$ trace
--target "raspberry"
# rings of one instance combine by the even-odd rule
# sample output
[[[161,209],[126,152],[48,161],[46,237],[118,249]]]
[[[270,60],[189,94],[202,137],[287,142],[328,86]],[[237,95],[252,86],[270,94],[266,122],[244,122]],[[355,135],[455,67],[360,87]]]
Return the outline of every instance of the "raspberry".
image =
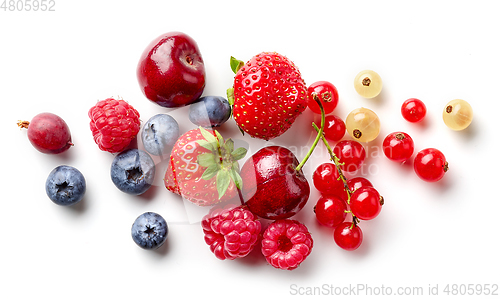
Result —
[[[99,102],[89,110],[88,114],[91,120],[90,125],[94,140],[101,150],[113,153],[121,152],[129,145],[131,141],[137,134],[140,128],[139,113],[133,107],[123,100],[117,100],[112,98],[108,98]]]
[[[201,223],[205,236],[205,242],[210,246],[210,250],[221,260],[227,259],[232,260],[239,257],[243,257],[249,254],[257,243],[261,229],[261,225],[254,214],[247,209],[242,207],[227,207],[223,209],[214,209],[207,215],[203,218]]]
[[[278,220],[269,225],[263,234],[262,245],[262,253],[265,257],[268,263],[279,269],[292,270],[298,267],[312,251],[313,241],[311,236],[306,226],[295,220],[285,219],[281,220]]]

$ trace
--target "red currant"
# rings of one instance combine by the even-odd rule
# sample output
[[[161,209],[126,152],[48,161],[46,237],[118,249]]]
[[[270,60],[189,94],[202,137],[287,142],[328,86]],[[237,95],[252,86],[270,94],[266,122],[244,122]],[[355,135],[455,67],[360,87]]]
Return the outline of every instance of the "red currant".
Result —
[[[340,177],[336,167],[333,163],[323,163],[317,167],[313,175],[313,183],[315,187],[320,193],[325,194],[330,194],[344,188],[343,183]]]
[[[411,137],[407,133],[401,132],[393,132],[386,136],[383,142],[383,149],[385,156],[391,160],[399,162],[403,162],[407,160],[412,156],[414,149],[414,143]]]
[[[339,117],[335,115],[331,114],[330,115],[326,115],[325,120],[324,132],[324,136],[329,140],[336,142],[340,141],[344,136],[346,131],[346,129],[344,121]],[[321,125],[318,123],[315,124],[319,127]]]
[[[416,173],[422,180],[430,182],[434,182],[438,181],[443,178],[444,174],[448,169],[448,163],[443,153],[435,148],[428,148],[418,152],[415,158],[414,163],[414,169]]]
[[[402,116],[408,121],[413,123],[421,121],[425,116],[426,114],[426,107],[424,103],[420,100],[415,98],[410,98],[403,103],[401,109]]]
[[[363,235],[362,231],[358,226],[353,223],[349,222],[344,222],[336,227],[333,234],[334,240],[338,246],[345,250],[351,251],[357,249],[361,244],[363,239]]]
[[[362,220],[370,220],[376,217],[381,211],[383,203],[383,199],[375,188],[371,187],[361,187],[352,193],[350,200],[350,207],[353,214],[358,218]]]
[[[317,95],[322,103],[325,114],[329,114],[336,108],[339,99],[338,92],[335,86],[329,82],[325,81],[319,81],[310,85],[307,90],[308,96],[308,106],[313,112],[317,114],[322,114],[319,106],[313,98],[313,94]]]
[[[362,187],[366,187],[365,186],[369,187],[373,187],[372,183],[367,179],[362,177],[354,177],[356,178],[349,179],[347,182],[348,187],[351,192],[353,192]]]
[[[366,156],[366,152],[363,146],[359,142],[352,140],[343,140],[336,144],[336,145],[333,149],[334,154],[339,158],[340,163],[343,163],[340,168],[344,171],[351,172],[355,172],[360,167],[364,160]]]
[[[317,220],[323,225],[331,227],[335,227],[344,221],[346,216],[347,205],[345,201],[337,196],[331,195],[322,195],[315,206],[314,210]]]
[[[32,145],[40,152],[48,154],[59,154],[69,149],[73,144],[71,141],[71,134],[69,128],[64,120],[60,117],[52,113],[40,113],[33,118],[31,122],[21,121],[17,124],[23,128],[28,128],[28,133],[27,131],[28,138]]]

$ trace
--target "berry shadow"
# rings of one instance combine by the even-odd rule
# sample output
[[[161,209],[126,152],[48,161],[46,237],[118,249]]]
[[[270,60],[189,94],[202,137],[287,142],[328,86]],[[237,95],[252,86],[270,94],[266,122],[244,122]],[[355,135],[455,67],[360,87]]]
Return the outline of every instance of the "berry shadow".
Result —
[[[478,131],[478,125],[477,121],[472,121],[468,127],[460,131],[453,131],[452,133],[459,135],[460,139],[464,142],[468,143],[474,141],[472,140],[478,136],[479,136]],[[452,131],[451,128],[450,131]]]
[[[262,247],[261,246],[261,241],[260,237],[252,251],[246,256],[243,258],[238,258],[234,260],[238,262],[241,264],[245,265],[245,267],[252,267],[256,268],[257,267],[266,266],[267,262],[264,256],[261,251]]]
[[[323,225],[317,221],[314,221],[314,230],[326,237],[332,238],[333,236],[333,232],[334,228]]]
[[[158,248],[154,250],[152,250],[153,253],[162,258],[166,256],[167,256],[170,251],[170,236],[168,236],[163,245]]]
[[[142,199],[150,201],[151,200],[155,197],[159,189],[159,186],[152,185],[147,191],[137,196],[138,197]]]
[[[431,125],[431,121],[429,117],[425,117],[420,121],[412,124],[418,129],[418,130],[423,131],[427,130],[430,126]]]
[[[445,174],[442,179],[436,182],[433,182],[431,183],[436,190],[436,191],[441,193],[443,194],[445,193],[452,188],[455,181],[457,181],[445,173]],[[447,198],[450,196],[441,196],[441,198]]]
[[[376,96],[372,98],[368,99],[369,100],[371,104],[373,104],[378,107],[379,107],[385,104],[387,96],[386,97],[386,92],[384,88],[382,88],[381,92]]]
[[[68,209],[76,214],[81,215],[87,211],[88,209],[88,194],[86,193],[82,199],[77,203],[68,207]]]

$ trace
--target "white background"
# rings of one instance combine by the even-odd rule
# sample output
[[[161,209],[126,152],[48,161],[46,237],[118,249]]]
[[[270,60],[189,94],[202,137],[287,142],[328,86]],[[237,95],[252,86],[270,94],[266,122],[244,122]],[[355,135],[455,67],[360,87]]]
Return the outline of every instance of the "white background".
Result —
[[[0,96],[3,106],[0,119],[4,134],[2,153],[3,160],[1,212],[0,298],[105,298],[157,298],[219,296],[238,298],[280,298],[295,295],[317,286],[327,298],[331,287],[345,288],[366,285],[375,293],[389,287],[394,295],[402,287],[421,287],[425,296],[437,284],[441,296],[447,284],[471,284],[500,284],[498,226],[497,217],[500,205],[497,188],[499,163],[497,158],[500,64],[498,5],[493,1],[349,1],[212,1],[56,1],[55,12],[0,11]],[[162,184],[164,165],[159,162],[156,186],[142,196],[129,196],[118,190],[111,182],[109,170],[113,155],[99,150],[92,140],[87,112],[97,101],[112,96],[121,96],[139,111],[143,122],[155,114],[169,112],[176,118],[183,132],[195,127],[187,119],[186,109],[168,110],[149,102],[142,94],[137,83],[135,71],[139,56],[148,43],[159,35],[171,31],[184,31],[196,40],[204,58],[207,72],[205,95],[223,95],[234,79],[228,63],[230,55],[245,61],[261,51],[276,51],[296,62],[307,84],[326,79],[338,87],[340,102],[334,113],[344,118],[352,110],[362,106],[375,110],[383,124],[379,138],[366,145],[370,156],[364,171],[385,198],[385,206],[377,219],[360,223],[366,239],[356,252],[346,252],[334,244],[330,229],[318,226],[312,210],[319,194],[313,190],[307,205],[295,218],[307,225],[315,241],[313,252],[299,268],[293,271],[278,270],[267,264],[258,250],[240,261],[218,261],[205,244],[199,223],[194,223],[181,198],[167,191]],[[414,138],[416,151],[430,146],[440,149],[447,157],[451,169],[439,183],[424,183],[414,174],[411,162],[404,166],[391,162],[381,154],[380,147],[384,137],[392,131],[405,131]],[[71,130],[75,146],[65,154],[53,156],[39,153],[30,145],[25,131],[17,128],[17,120],[28,120],[45,110],[57,114],[66,120]],[[87,192],[81,204],[69,208],[54,205],[45,194],[44,183],[50,171],[61,163],[77,167],[87,178]],[[157,251],[145,251],[135,245],[130,236],[130,227],[137,216],[146,211],[154,211],[163,215],[169,224],[170,233],[166,244]],[[271,143],[290,147],[301,160],[314,137],[310,125],[313,115],[306,110],[288,132]],[[474,108],[474,120],[469,128],[461,132],[450,131],[444,124],[440,115],[445,104],[456,97],[467,100]],[[385,83],[381,95],[374,99],[363,99],[354,92],[353,79],[362,69],[373,69],[379,73]],[[425,101],[428,111],[424,125],[409,124],[400,115],[401,103],[412,96]],[[231,119],[220,131],[225,136],[248,142],[252,154],[267,143],[242,137]],[[309,182],[314,168],[328,159],[321,143],[304,169]]]

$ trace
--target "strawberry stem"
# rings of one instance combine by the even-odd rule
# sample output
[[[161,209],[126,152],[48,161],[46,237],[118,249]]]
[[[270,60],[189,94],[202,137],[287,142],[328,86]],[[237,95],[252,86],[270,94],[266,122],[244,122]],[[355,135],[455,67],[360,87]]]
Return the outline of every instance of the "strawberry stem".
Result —
[[[295,169],[297,172],[300,171],[310,157],[312,153],[317,145],[320,139],[323,135],[323,131],[325,122],[325,114],[323,106],[319,98],[316,93],[312,94],[314,100],[317,102],[320,108],[321,112],[321,128],[320,128],[316,137],[311,147],[305,157]]]

